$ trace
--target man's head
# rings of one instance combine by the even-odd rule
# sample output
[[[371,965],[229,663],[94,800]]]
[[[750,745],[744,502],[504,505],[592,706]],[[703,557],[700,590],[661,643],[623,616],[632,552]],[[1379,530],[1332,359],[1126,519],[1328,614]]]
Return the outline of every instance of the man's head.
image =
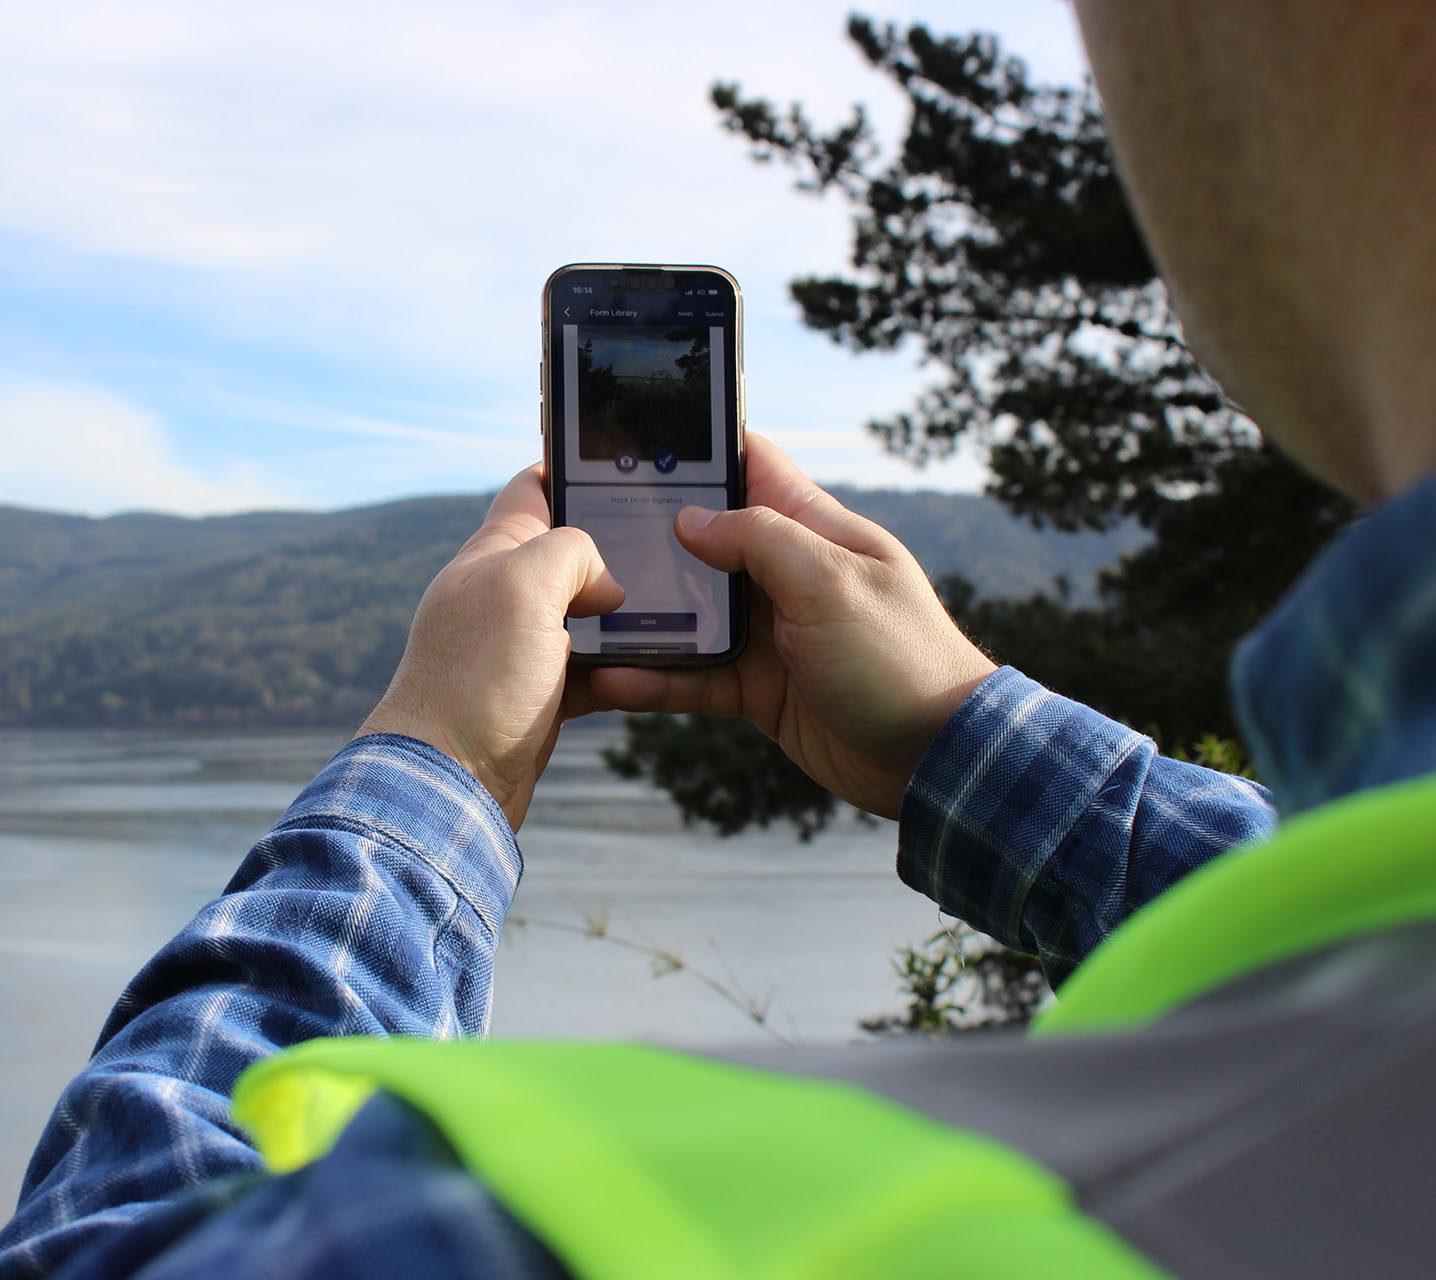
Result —
[[[1436,107],[1436,6],[1429,0],[1386,0],[1367,6],[1334,0],[1074,0],[1124,176],[1196,352],[1274,440],[1313,472],[1365,502],[1389,495],[1436,467]]]

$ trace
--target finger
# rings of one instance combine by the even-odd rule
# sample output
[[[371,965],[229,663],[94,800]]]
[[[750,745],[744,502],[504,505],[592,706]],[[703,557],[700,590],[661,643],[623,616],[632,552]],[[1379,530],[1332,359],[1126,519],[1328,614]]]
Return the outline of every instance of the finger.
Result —
[[[547,497],[543,485],[543,469],[541,464],[535,464],[520,472],[496,495],[479,530],[466,543],[460,554],[482,548],[489,551],[508,550],[540,535],[551,527]]]
[[[587,693],[590,709],[621,710],[632,713],[700,713],[733,717],[743,715],[743,694],[741,678],[733,665],[704,671],[684,672],[645,668],[619,667],[592,668],[587,674]]]
[[[615,709],[602,701],[589,686],[593,669],[570,661],[567,669],[561,704],[561,716],[565,721],[577,718],[596,712]]]
[[[626,599],[626,591],[604,565],[598,577],[587,582],[582,590],[570,602],[567,613],[569,617],[584,618],[609,613],[621,607]]]
[[[632,712],[698,713],[749,718],[768,731],[781,699],[780,695],[787,673],[775,649],[770,626],[755,618],[745,650],[736,662],[720,667],[694,671],[623,667],[596,667],[585,671],[583,691],[584,706],[591,710],[620,710]]]
[[[675,527],[680,543],[704,563],[728,573],[747,571],[780,612],[791,615],[796,605],[808,599],[830,600],[857,571],[854,553],[793,518],[766,507],[751,507],[740,510],[714,512],[698,507],[684,507],[675,519]]]
[[[861,554],[877,556],[891,553],[895,539],[888,531],[845,507],[840,501],[807,478],[775,443],[756,433],[746,434],[746,484],[748,505],[768,507],[806,526],[831,541]]]
[[[511,551],[504,562],[509,571],[524,578],[524,590],[538,592],[559,615],[586,616],[611,611],[623,603],[625,592],[607,569],[590,535],[577,528],[561,527],[544,531]]]

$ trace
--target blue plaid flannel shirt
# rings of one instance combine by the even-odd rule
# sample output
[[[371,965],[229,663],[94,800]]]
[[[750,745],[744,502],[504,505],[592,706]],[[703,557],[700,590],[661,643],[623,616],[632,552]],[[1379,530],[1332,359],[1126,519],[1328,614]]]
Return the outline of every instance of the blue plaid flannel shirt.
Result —
[[[908,786],[901,813],[898,870],[904,882],[935,899],[945,910],[1014,948],[1037,955],[1055,986],[1130,913],[1193,869],[1243,840],[1261,837],[1276,824],[1267,791],[1252,782],[1158,755],[1154,741],[1046,689],[1011,668],[1003,668],[981,684],[940,732]]]
[[[0,1278],[50,1275],[80,1278],[403,1276],[563,1277],[564,1268],[466,1173],[429,1122],[393,1098],[375,1098],[323,1160],[280,1179],[264,1176],[257,1155],[229,1118],[227,1099],[237,1074],[252,1060],[319,1034],[483,1035],[488,1029],[493,950],[523,864],[504,816],[483,789],[444,755],[404,737],[362,738],[339,753],[245,861],[227,890],[145,968],[118,1002],[88,1067],[65,1092],[35,1152],[16,1216],[0,1235]],[[1273,798],[1257,786],[1157,757],[1150,741],[1005,669],[985,682],[936,739],[911,783],[900,822],[899,871],[907,882],[1003,940],[1035,950],[1058,979],[1121,919],[1194,866],[1274,824]],[[1354,790],[1436,770],[1436,476],[1341,537],[1235,657],[1233,683],[1247,742],[1284,814]]]

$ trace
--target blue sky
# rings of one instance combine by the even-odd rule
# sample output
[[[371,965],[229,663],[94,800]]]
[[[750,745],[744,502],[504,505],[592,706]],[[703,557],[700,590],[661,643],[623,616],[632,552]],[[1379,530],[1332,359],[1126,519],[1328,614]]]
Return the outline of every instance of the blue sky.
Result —
[[[537,456],[538,290],[553,267],[574,260],[712,262],[732,270],[744,288],[750,425],[773,436],[820,481],[972,489],[981,477],[971,458],[917,470],[881,454],[862,423],[904,406],[923,382],[910,354],[853,358],[801,326],[785,285],[794,275],[843,269],[849,218],[841,201],[799,197],[784,169],[754,165],[740,142],[720,129],[706,91],[719,78],[784,103],[797,98],[824,124],[863,101],[887,138],[904,124],[898,97],[845,40],[843,8],[805,1],[713,5],[353,1],[20,0],[7,6],[0,56],[0,502],[95,514],[142,508],[195,514],[267,507],[333,508],[420,494],[491,489]],[[941,31],[994,30],[1044,78],[1075,83],[1085,71],[1070,12],[1062,0],[957,0],[928,10],[874,5],[864,10],[879,20],[924,20]]]

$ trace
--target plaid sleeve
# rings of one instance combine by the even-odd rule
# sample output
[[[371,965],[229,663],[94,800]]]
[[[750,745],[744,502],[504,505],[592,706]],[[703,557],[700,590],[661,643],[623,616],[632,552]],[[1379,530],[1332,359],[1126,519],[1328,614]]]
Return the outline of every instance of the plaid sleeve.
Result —
[[[1122,920],[1190,871],[1241,841],[1266,835],[1277,818],[1266,790],[1253,782],[1162,757],[1151,740],[1075,701],[1054,694],[1011,668],[1001,668],[971,695],[934,740],[907,788],[900,817],[898,871],[904,882],[938,902],[944,910],[1008,945],[1039,956],[1050,981],[1058,985]]]
[[[118,1001],[89,1064],[62,1096],[27,1171],[17,1215],[0,1235],[0,1277],[47,1274],[78,1249],[189,1189],[259,1169],[259,1158],[229,1117],[228,1097],[239,1073],[254,1060],[316,1036],[399,1033],[447,1037],[485,1034],[489,1025],[493,953],[523,865],[507,819],[486,791],[451,759],[423,743],[391,734],[359,739],[340,751],[247,857],[229,886],[141,971]]]

